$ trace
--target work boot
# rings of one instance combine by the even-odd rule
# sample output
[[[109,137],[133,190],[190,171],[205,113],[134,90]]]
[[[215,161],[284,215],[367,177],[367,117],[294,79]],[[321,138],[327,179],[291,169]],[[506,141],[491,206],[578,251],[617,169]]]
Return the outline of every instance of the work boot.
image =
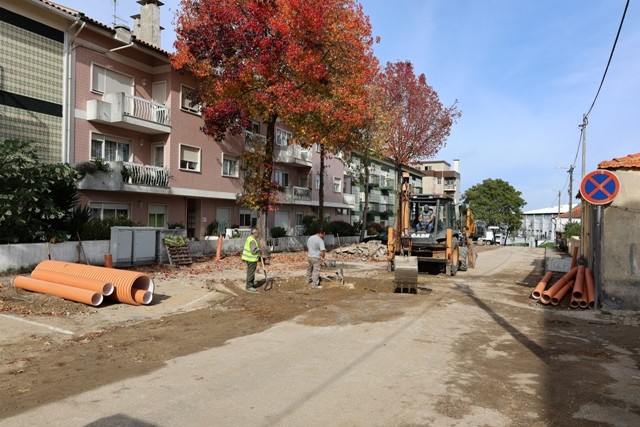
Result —
[[[319,283],[318,285],[311,285],[311,288],[314,289],[322,289],[322,287]]]
[[[254,293],[257,292],[256,288],[252,287],[247,287],[246,290],[248,292]]]

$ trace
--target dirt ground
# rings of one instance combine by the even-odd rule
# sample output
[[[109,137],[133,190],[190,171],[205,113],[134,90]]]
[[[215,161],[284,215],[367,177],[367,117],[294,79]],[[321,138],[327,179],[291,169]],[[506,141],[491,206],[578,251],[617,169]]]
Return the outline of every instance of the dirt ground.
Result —
[[[346,318],[349,323],[385,321],[401,314],[393,305],[375,310],[362,309],[363,304],[381,302],[393,296],[393,275],[386,272],[384,262],[338,258],[336,266],[323,270],[323,290],[312,290],[305,284],[302,274],[306,265],[304,253],[274,254],[266,270],[273,288],[252,294],[243,291],[244,265],[236,255],[217,262],[211,259],[203,259],[187,267],[156,266],[136,269],[151,274],[157,289],[150,306],[128,306],[108,302],[99,307],[92,307],[54,297],[17,289],[10,285],[11,277],[0,277],[0,314],[3,324],[17,317],[32,322],[74,328],[75,334],[35,333],[14,340],[5,335],[0,362],[0,420],[56,400],[159,368],[168,360],[222,345],[231,338],[252,334],[305,313],[304,322],[310,325],[338,324]],[[545,348],[507,328],[513,323],[504,321],[505,316],[525,317],[524,308],[538,304],[527,297],[543,275],[542,265],[538,264],[521,271],[490,276],[490,281],[507,287],[514,304],[504,304],[504,311],[499,315],[465,285],[452,283],[452,289],[467,296],[467,303],[479,306],[492,315],[500,326],[545,363],[560,355],[568,361],[552,369],[556,379],[549,387],[549,394],[566,402],[566,396],[574,395],[577,402],[576,386],[581,387],[581,396],[605,405],[615,401],[606,397],[608,392],[597,388],[609,380],[588,367],[570,363],[573,357],[586,356],[595,362],[613,362],[614,354],[602,345],[579,349],[560,340]],[[627,388],[612,393],[636,393],[640,386],[638,351],[638,314],[606,317],[566,317],[563,313],[547,322],[575,336],[606,335],[606,340],[630,353]],[[487,407],[499,407],[514,414],[526,410],[527,402],[506,401],[499,383],[513,379],[499,377],[490,382],[477,380],[484,375],[496,377],[503,359],[496,359],[493,366],[477,351],[487,340],[481,331],[460,342],[456,349],[467,364],[475,366],[477,378],[465,382],[466,393]],[[442,413],[455,419],[465,412],[465,401],[443,401],[438,404]],[[172,300],[180,300],[178,290],[186,287],[200,302],[196,304],[186,303],[170,311],[162,310]],[[441,275],[425,278],[421,274],[419,295],[432,295],[436,282],[450,279]],[[536,425],[609,425],[604,421],[593,424],[574,424],[560,413],[549,417],[549,422]],[[640,407],[635,396],[627,408],[620,408],[640,416]],[[345,283],[341,284],[336,274],[344,261],[350,268],[344,271]],[[444,303],[452,295],[439,288],[437,301]],[[549,309],[568,312],[568,301]],[[405,299],[404,304],[420,304],[421,299]],[[259,267],[256,277],[264,284],[264,275]],[[505,343],[497,352],[512,352]],[[515,367],[523,361],[510,360]],[[491,247],[479,251],[492,251]],[[561,276],[557,273],[552,282]]]

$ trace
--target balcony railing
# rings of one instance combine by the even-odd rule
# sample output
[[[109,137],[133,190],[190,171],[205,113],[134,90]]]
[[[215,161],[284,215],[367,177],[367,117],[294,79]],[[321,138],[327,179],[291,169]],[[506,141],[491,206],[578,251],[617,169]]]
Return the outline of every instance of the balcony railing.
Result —
[[[170,109],[164,105],[142,98],[128,95],[124,95],[125,99],[124,106],[124,114],[133,117],[167,126],[171,125]]]
[[[129,95],[122,92],[105,93],[102,100],[89,100],[87,103],[87,120],[99,123],[107,124],[147,134],[157,134],[170,133],[171,129],[171,117],[170,110],[167,106],[142,98]]]
[[[382,177],[380,179],[380,185],[381,189],[392,189],[395,187],[394,182],[394,181],[392,178]]]
[[[456,191],[456,185],[454,184],[444,184],[444,190],[447,191]]]
[[[354,194],[350,194],[344,193],[343,196],[343,203],[346,205],[353,207],[356,205],[356,197]]]
[[[311,150],[305,149],[298,145],[289,145],[285,147],[277,145],[274,157],[274,161],[276,162],[288,164],[296,166],[308,167],[312,167],[312,154]]]
[[[124,184],[142,185],[156,187],[168,187],[170,175],[168,170],[166,168],[127,162],[123,162],[122,167],[122,175]]]
[[[295,203],[301,201],[311,201],[311,189],[306,187],[299,187],[295,186],[293,187],[285,187],[278,195],[278,201],[281,203]]]

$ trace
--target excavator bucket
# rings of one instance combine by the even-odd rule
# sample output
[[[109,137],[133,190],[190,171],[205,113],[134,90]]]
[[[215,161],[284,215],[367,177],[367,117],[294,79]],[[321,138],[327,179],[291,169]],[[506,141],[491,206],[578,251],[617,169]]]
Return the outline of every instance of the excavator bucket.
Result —
[[[394,280],[396,293],[410,293],[417,294],[418,276],[418,266],[417,257],[413,256],[396,256],[394,260],[395,261]]]

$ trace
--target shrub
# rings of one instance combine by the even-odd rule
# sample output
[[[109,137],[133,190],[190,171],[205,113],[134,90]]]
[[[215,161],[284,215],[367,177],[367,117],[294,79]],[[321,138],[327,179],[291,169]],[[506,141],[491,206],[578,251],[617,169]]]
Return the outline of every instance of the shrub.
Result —
[[[219,231],[218,228],[218,221],[214,221],[207,226],[206,235],[213,236],[218,236]]]
[[[381,224],[376,222],[372,222],[367,225],[367,229],[369,234],[375,235],[379,233],[384,230],[385,227]]]
[[[287,230],[283,227],[274,227],[272,228],[271,229],[271,237],[275,239],[276,238],[285,237],[287,234]]]
[[[178,222],[179,223],[174,223],[168,224],[168,229],[183,229],[185,228],[183,224]]]
[[[567,239],[573,236],[579,236],[581,232],[581,224],[577,222],[568,222],[565,227],[565,235]]]
[[[327,232],[329,232],[334,235],[347,236],[352,236],[357,235],[357,232],[354,226],[353,226],[347,222],[343,221],[332,221],[329,225]]]

